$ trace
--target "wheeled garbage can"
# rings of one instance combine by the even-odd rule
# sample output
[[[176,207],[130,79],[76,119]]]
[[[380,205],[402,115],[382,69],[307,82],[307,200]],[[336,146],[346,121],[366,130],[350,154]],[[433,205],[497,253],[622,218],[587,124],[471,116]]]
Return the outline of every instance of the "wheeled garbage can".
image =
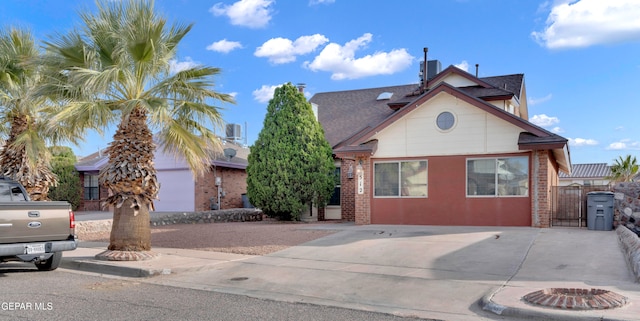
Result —
[[[608,231],[613,229],[614,193],[605,191],[587,192],[587,226],[589,230],[597,230]]]

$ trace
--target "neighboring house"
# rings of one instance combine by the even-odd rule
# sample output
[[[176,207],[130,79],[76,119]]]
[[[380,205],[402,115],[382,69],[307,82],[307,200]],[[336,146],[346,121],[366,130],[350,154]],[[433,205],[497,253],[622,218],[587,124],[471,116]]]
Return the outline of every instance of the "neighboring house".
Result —
[[[561,172],[559,178],[559,186],[608,186],[612,183],[607,177],[611,175],[611,171],[610,166],[606,163],[594,163],[592,164],[573,164],[571,174]]]
[[[185,160],[164,153],[161,148],[157,148],[155,153],[154,162],[160,187],[158,198],[154,203],[155,211],[203,211],[213,209],[243,208],[243,195],[246,191],[246,168],[249,149],[232,142],[226,142],[222,148],[232,150],[233,158],[221,154],[214,159],[212,169],[203,176],[195,179]],[[109,156],[102,152],[97,152],[80,160],[75,166],[80,176],[80,181],[83,186],[79,211],[100,211],[100,200],[108,196],[108,189],[98,185],[98,173],[107,163]]]
[[[566,139],[529,122],[523,74],[479,78],[453,66],[442,71],[436,70],[433,77],[420,86],[415,84],[334,92],[317,93],[310,100],[332,148],[341,179],[330,205],[320,211],[319,218],[351,220],[358,224],[403,224],[549,227],[550,222],[552,186],[558,186],[558,172],[571,172],[569,149]]]

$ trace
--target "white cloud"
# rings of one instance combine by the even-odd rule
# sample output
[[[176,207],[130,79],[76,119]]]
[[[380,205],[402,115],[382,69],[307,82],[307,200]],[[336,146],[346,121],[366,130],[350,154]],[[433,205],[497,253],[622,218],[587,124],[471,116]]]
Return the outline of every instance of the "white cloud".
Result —
[[[329,41],[324,35],[316,34],[308,36],[302,36],[294,41],[284,38],[273,38],[265,42],[262,46],[258,47],[254,53],[255,56],[260,57],[267,57],[271,63],[278,64],[290,63],[296,60],[296,56],[306,54],[311,52],[321,45]]]
[[[235,98],[239,95],[238,94],[237,92],[231,92],[227,94],[234,98]]]
[[[228,53],[236,49],[238,49],[242,48],[241,42],[231,41],[226,40],[228,39],[224,39],[213,43],[206,47],[206,50],[214,51],[224,53]]]
[[[599,44],[606,44],[640,40],[640,1],[634,0],[591,0],[571,1],[565,0],[551,5],[551,11],[546,21],[546,26],[543,31],[530,33],[539,44],[551,49],[572,48],[586,47]]]
[[[460,69],[466,71],[464,72],[468,72],[469,65],[467,61],[465,60],[464,59],[461,63],[453,65],[456,67]]]
[[[558,134],[564,132],[564,130],[560,127],[554,127],[551,131],[554,133]]]
[[[199,64],[191,59],[190,57],[185,57],[185,61],[181,61],[181,62],[176,59],[172,59],[169,61],[170,67],[170,73],[174,73],[198,66]]]
[[[535,105],[546,102],[552,99],[552,94],[549,94],[545,96],[540,98],[536,98],[532,97],[528,99],[528,103],[533,106],[534,105]]]
[[[358,58],[355,57],[355,52],[368,44],[372,39],[372,34],[366,32],[364,35],[354,40],[347,42],[344,46],[334,43],[328,44],[312,62],[305,62],[305,66],[313,71],[327,71],[332,73],[331,79],[335,80],[350,79],[354,79],[377,75],[388,75],[405,69],[410,66],[414,58],[404,49],[395,49],[389,52],[376,52],[373,54]]]
[[[328,4],[331,4],[335,2],[335,0],[310,0],[309,3],[309,5]]]
[[[569,142],[570,146],[589,146],[598,145],[598,143],[597,141],[592,139],[576,138],[575,139],[569,138]]]
[[[548,127],[556,124],[559,123],[559,119],[556,117],[547,116],[546,114],[541,114],[539,115],[534,115],[530,120],[530,122],[538,126],[544,127]]]
[[[281,85],[271,85],[273,86],[266,85],[262,85],[262,87],[253,91],[253,95],[255,100],[261,103],[266,103],[273,98],[274,93],[276,88],[283,86]]]
[[[272,10],[270,7],[275,1],[271,0],[240,0],[231,5],[226,5],[222,3],[217,3],[208,10],[216,16],[224,15],[228,17],[233,25],[243,26],[256,29],[265,27],[270,22]]]
[[[632,141],[629,139],[622,139],[622,140],[610,144],[607,148],[609,150],[640,150],[640,142],[636,141]]]

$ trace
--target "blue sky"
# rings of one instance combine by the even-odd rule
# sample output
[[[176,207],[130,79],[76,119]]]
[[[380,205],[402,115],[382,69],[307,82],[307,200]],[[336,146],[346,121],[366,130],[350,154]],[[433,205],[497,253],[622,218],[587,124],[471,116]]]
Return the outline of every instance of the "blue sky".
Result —
[[[222,68],[222,74],[215,79],[217,91],[234,94],[237,105],[222,105],[225,122],[242,124],[249,146],[255,141],[261,128],[268,103],[275,87],[287,82],[306,83],[306,95],[310,98],[314,93],[417,83],[419,62],[423,57],[423,47],[429,47],[428,59],[439,59],[444,69],[453,64],[474,74],[477,62],[480,77],[524,73],[531,121],[570,140],[572,163],[612,163],[615,158],[629,154],[640,157],[640,129],[636,115],[640,102],[640,0],[527,1],[487,0],[392,1],[370,0],[156,0],[156,9],[175,22],[194,23],[194,27],[181,44],[174,64],[177,69],[194,63]],[[29,27],[40,40],[46,39],[56,32],[64,32],[79,22],[77,11],[82,8],[95,9],[94,1],[44,0],[3,0],[0,6],[0,20],[4,26],[17,25]],[[108,130],[103,137],[92,132],[81,146],[73,146],[77,155],[84,156],[107,146],[114,132]]]

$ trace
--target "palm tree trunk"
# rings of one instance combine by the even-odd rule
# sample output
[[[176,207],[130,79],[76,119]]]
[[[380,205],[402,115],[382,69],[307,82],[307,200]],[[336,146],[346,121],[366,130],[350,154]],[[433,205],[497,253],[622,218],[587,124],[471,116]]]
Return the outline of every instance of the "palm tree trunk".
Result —
[[[147,251],[151,250],[150,216],[148,206],[141,206],[136,216],[132,200],[128,200],[124,202],[123,206],[114,208],[112,229],[110,236],[110,243],[107,250],[130,251]]]

